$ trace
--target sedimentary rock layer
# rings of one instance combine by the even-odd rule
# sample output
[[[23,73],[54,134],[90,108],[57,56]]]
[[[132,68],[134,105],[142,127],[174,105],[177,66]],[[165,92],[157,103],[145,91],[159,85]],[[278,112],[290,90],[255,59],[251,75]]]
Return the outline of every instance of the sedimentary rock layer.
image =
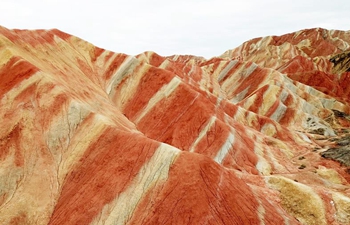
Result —
[[[57,30],[9,30],[0,26],[0,224],[318,224],[350,224],[349,160],[350,138],[350,91],[347,53],[350,48],[350,32],[316,29],[304,30],[290,34],[253,39],[210,60],[193,56],[160,56],[153,52],[145,52],[135,57],[102,49],[76,37]]]

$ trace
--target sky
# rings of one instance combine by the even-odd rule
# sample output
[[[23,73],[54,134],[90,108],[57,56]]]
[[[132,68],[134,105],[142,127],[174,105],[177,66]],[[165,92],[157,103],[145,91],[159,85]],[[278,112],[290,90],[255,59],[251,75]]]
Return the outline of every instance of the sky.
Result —
[[[102,0],[98,1],[84,0],[1,0],[0,25],[10,29],[49,29],[56,28],[67,33],[77,36],[95,45],[112,51],[134,55],[147,51],[153,51],[164,56],[179,54],[189,54],[209,58],[220,55],[227,50],[237,47],[245,41],[256,37],[285,34],[303,29],[321,27],[327,29],[350,30],[350,19],[349,14],[350,0],[228,0],[144,0]]]

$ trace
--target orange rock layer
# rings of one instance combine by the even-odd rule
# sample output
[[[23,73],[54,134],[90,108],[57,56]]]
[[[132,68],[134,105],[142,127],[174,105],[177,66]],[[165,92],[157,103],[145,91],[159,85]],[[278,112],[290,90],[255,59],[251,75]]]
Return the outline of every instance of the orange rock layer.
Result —
[[[162,57],[153,52],[132,56],[106,51],[78,38],[57,30],[9,30],[0,26],[0,224],[226,224],[350,224],[350,169],[335,160],[323,158],[328,149],[346,148],[350,122],[350,89],[348,83],[350,75],[344,62],[339,70],[333,65],[335,56],[349,50],[350,32],[319,29],[305,30],[277,37],[257,38],[244,43],[239,47],[209,60],[193,56],[178,56]]]

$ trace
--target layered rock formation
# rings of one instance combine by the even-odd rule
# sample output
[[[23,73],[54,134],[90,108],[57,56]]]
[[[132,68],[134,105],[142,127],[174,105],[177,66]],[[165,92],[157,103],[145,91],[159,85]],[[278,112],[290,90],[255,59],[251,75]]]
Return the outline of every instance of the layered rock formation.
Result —
[[[209,60],[193,56],[178,56],[162,57],[153,52],[132,56],[111,52],[94,46],[78,38],[57,30],[10,30],[0,27],[0,224],[318,224],[350,224],[350,171],[349,167],[350,131],[350,78],[348,54],[350,47],[350,32],[319,29],[304,30],[290,34],[254,39]]]

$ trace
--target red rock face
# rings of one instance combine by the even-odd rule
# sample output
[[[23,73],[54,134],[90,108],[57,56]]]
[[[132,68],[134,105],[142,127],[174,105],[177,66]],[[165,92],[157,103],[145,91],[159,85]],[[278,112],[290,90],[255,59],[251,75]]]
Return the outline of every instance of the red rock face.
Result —
[[[258,38],[245,42],[239,47],[209,60],[193,56],[160,56],[153,52],[146,52],[135,57],[111,52],[94,46],[80,39],[57,30],[9,30],[0,26],[0,224],[239,224],[350,224],[350,153],[350,108],[348,54],[350,43],[350,32],[316,29],[305,30],[277,37]]]

